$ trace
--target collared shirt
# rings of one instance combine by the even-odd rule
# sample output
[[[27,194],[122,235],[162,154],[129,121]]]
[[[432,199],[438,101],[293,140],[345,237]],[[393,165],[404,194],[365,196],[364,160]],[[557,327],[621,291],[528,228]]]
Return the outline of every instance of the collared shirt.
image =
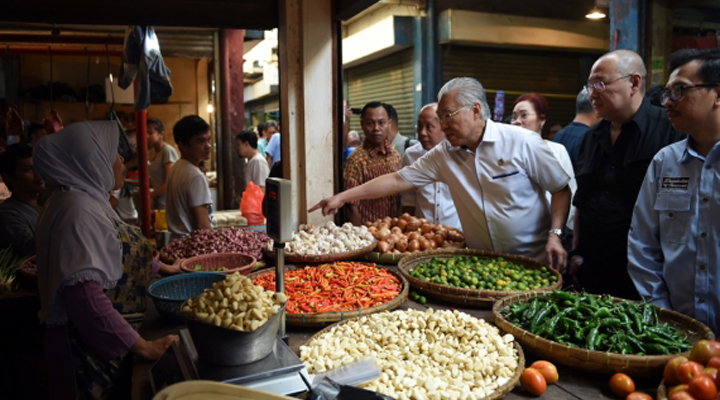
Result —
[[[720,251],[720,142],[716,143],[706,158],[700,155],[692,149],[690,138],[662,149],[654,158],[645,178],[634,211],[628,242],[628,271],[640,294],[659,306],[671,309],[690,316],[709,326],[715,333],[720,333]]]
[[[550,148],[564,170],[571,178],[568,185],[572,192],[573,197],[577,189],[577,184],[575,178],[573,166],[569,154],[565,147],[561,144],[546,140],[544,141]],[[572,230],[574,221],[575,207],[571,205],[570,207],[566,224],[566,229]],[[550,192],[546,192],[548,203],[550,203],[552,194]]]
[[[448,185],[458,213],[469,248],[492,250],[526,256],[546,263],[545,248],[551,223],[550,207],[545,196],[545,190],[554,193],[564,188],[570,179],[550,149],[540,136],[523,128],[488,121],[481,142],[474,151],[461,147],[454,147],[446,140],[436,146],[413,164],[402,169],[398,174],[409,184],[419,187],[439,181]]]
[[[572,122],[559,131],[553,136],[552,141],[564,145],[568,153],[572,163],[573,168],[577,170],[578,155],[580,146],[585,135],[589,128],[587,125],[577,122]]]
[[[402,159],[406,150],[415,145],[419,143],[419,141],[405,136],[398,132],[393,140],[391,144],[399,154],[401,159]]]
[[[401,167],[401,160],[399,155],[387,140],[379,148],[365,139],[365,142],[348,156],[343,173],[345,185],[345,190],[361,185],[377,177],[398,171]],[[372,221],[389,216],[394,217],[398,216],[400,205],[400,194],[369,200],[361,200],[348,203],[358,207],[360,216],[361,222]]]
[[[633,291],[632,284],[626,274],[627,258],[627,237],[635,203],[649,164],[654,156],[662,147],[682,139],[683,135],[672,128],[663,109],[652,105],[645,99],[633,119],[623,125],[615,144],[611,143],[611,122],[604,120],[589,129],[581,146],[576,177],[578,189],[573,202],[578,211],[580,219],[578,253],[583,256],[589,270],[595,269],[607,278],[607,290],[618,286],[616,273],[624,275],[625,284]],[[593,280],[602,278],[596,275]]]
[[[270,139],[268,144],[265,150],[266,155],[270,155],[272,158],[272,163],[271,167],[276,164],[281,160],[281,136],[279,132],[274,134]]]
[[[449,189],[447,185],[441,182],[436,182],[407,191],[402,194],[402,206],[415,207],[416,211],[416,216],[424,218],[433,223],[439,223],[451,226],[458,229],[461,229],[460,221]],[[412,164],[427,152],[420,143],[410,147],[406,150],[402,160],[402,165],[407,166]]]

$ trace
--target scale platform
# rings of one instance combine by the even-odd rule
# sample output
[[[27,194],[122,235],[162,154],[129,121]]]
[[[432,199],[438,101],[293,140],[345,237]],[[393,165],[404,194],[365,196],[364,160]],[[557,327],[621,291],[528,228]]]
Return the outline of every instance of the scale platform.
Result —
[[[229,384],[233,384],[283,395],[292,395],[310,390],[305,382],[309,381],[307,371],[303,363],[281,339],[277,337],[272,353],[255,363],[233,367],[218,366],[204,363],[199,360],[192,340],[187,329],[180,329],[179,334],[180,338],[150,370],[151,384],[155,394],[164,387],[174,383],[186,380],[209,380]]]

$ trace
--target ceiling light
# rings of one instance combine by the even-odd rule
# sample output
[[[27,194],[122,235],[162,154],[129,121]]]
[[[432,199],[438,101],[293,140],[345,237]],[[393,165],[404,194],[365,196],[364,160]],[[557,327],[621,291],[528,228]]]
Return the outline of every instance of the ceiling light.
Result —
[[[591,9],[590,13],[586,14],[586,18],[591,19],[602,19],[606,17],[606,15],[603,11],[598,8],[596,8],[592,10]]]
[[[208,104],[206,109],[208,113],[212,113],[214,112],[214,108],[213,104]]]

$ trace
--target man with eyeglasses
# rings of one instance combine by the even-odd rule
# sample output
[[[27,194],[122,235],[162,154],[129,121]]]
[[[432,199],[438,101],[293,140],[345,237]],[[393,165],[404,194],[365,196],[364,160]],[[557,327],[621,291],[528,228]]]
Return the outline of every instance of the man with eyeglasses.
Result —
[[[553,265],[553,259],[557,259],[557,265],[563,270],[567,255],[562,246],[560,236],[568,215],[571,193],[567,185],[570,179],[541,137],[520,127],[492,122],[483,86],[473,78],[455,78],[444,85],[438,95],[437,115],[446,138],[413,163],[396,173],[384,175],[365,184],[323,200],[308,211],[321,209],[324,215],[333,214],[347,202],[381,197],[438,182],[443,182],[449,187],[469,248],[490,250],[526,256]],[[545,190],[553,193],[550,205],[545,196]]]
[[[640,295],[658,305],[690,316],[709,326],[716,333],[720,333],[720,319],[717,314],[720,309],[720,281],[717,276],[720,271],[720,145],[720,50],[680,50],[671,55],[669,62],[671,73],[662,100],[673,128],[688,134],[687,139],[665,147],[654,157],[643,182],[634,212],[628,240],[628,271]]]
[[[605,293],[623,298],[638,299],[639,295],[627,272],[627,239],[634,205],[648,166],[654,156],[662,147],[682,139],[682,135],[673,129],[662,109],[654,106],[644,99],[646,71],[642,58],[635,52],[628,50],[618,50],[606,54],[599,58],[592,67],[587,87],[593,108],[602,121],[587,130],[580,147],[576,177],[578,188],[573,203],[576,207],[574,237],[574,249],[570,254],[570,280],[578,287],[597,294]]]
[[[392,146],[389,140],[390,118],[382,102],[370,102],[365,105],[361,112],[361,124],[365,137],[363,144],[349,155],[344,167],[343,176],[346,190],[352,189],[380,176],[397,172],[401,167],[401,159],[399,154]],[[347,220],[355,225],[360,225],[367,221],[372,221],[389,216],[398,217],[400,209],[400,196],[396,194],[390,194],[376,198],[359,199],[349,202],[346,212]]]

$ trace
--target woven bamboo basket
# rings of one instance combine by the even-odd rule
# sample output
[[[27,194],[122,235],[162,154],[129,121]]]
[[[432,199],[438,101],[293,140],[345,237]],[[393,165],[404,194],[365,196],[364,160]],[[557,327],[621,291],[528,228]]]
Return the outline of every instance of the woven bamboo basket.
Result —
[[[372,244],[361,249],[340,253],[335,253],[319,255],[302,255],[293,253],[285,252],[284,257],[286,263],[325,263],[337,261],[344,261],[348,260],[359,259],[366,254],[374,250],[378,243],[376,239]],[[275,255],[273,251],[264,246],[263,249],[263,253],[269,258],[275,259]]]
[[[409,283],[402,275],[395,271],[388,269],[386,270],[401,281],[402,288],[398,296],[389,302],[369,308],[344,311],[334,311],[315,314],[299,314],[286,312],[286,324],[301,327],[324,327],[341,321],[385,311],[391,311],[398,308],[407,300],[409,291]],[[253,280],[261,275],[275,271],[266,270],[262,270],[253,273],[247,276]],[[287,269],[297,269],[291,267]]]
[[[400,261],[408,256],[419,253],[420,252],[410,253],[382,253],[374,251],[364,255],[364,259],[368,261],[374,262],[380,264],[398,264]],[[462,249],[466,247],[466,243],[464,242],[453,244],[453,248]]]
[[[504,291],[469,289],[427,282],[411,276],[410,272],[419,264],[428,262],[435,257],[442,259],[451,258],[455,256],[474,256],[485,259],[502,257],[506,260],[531,269],[539,269],[545,266],[536,260],[525,257],[484,250],[460,249],[437,249],[410,255],[399,262],[398,267],[401,273],[409,282],[411,286],[419,291],[431,296],[454,304],[471,306],[490,309],[497,300],[505,297],[523,293],[523,291]],[[557,283],[540,289],[540,291],[549,291],[562,288],[562,276],[554,269],[548,268],[557,278]]]
[[[535,291],[516,295],[502,299],[493,305],[493,313],[495,324],[503,330],[511,334],[529,350],[546,359],[568,366],[582,370],[596,373],[607,374],[622,372],[635,377],[646,377],[661,376],[669,359],[677,355],[653,355],[649,356],[627,355],[569,347],[553,341],[545,339],[513,324],[504,318],[501,312],[508,309],[513,304],[526,302],[534,298],[547,295],[547,293]],[[658,315],[660,322],[673,326],[683,333],[687,335],[689,341],[694,342],[703,339],[713,340],[716,336],[708,327],[698,321],[679,313],[658,307]],[[612,298],[615,303],[624,299]],[[681,353],[687,356],[689,352]]]
[[[514,346],[517,352],[518,358],[518,367],[514,374],[507,382],[492,393],[484,398],[477,400],[498,400],[506,396],[515,386],[519,380],[525,368],[525,359],[523,351],[520,345],[517,341],[514,341]],[[353,319],[342,321],[326,327],[315,334],[305,343],[305,345],[337,326],[339,326],[352,320]]]

